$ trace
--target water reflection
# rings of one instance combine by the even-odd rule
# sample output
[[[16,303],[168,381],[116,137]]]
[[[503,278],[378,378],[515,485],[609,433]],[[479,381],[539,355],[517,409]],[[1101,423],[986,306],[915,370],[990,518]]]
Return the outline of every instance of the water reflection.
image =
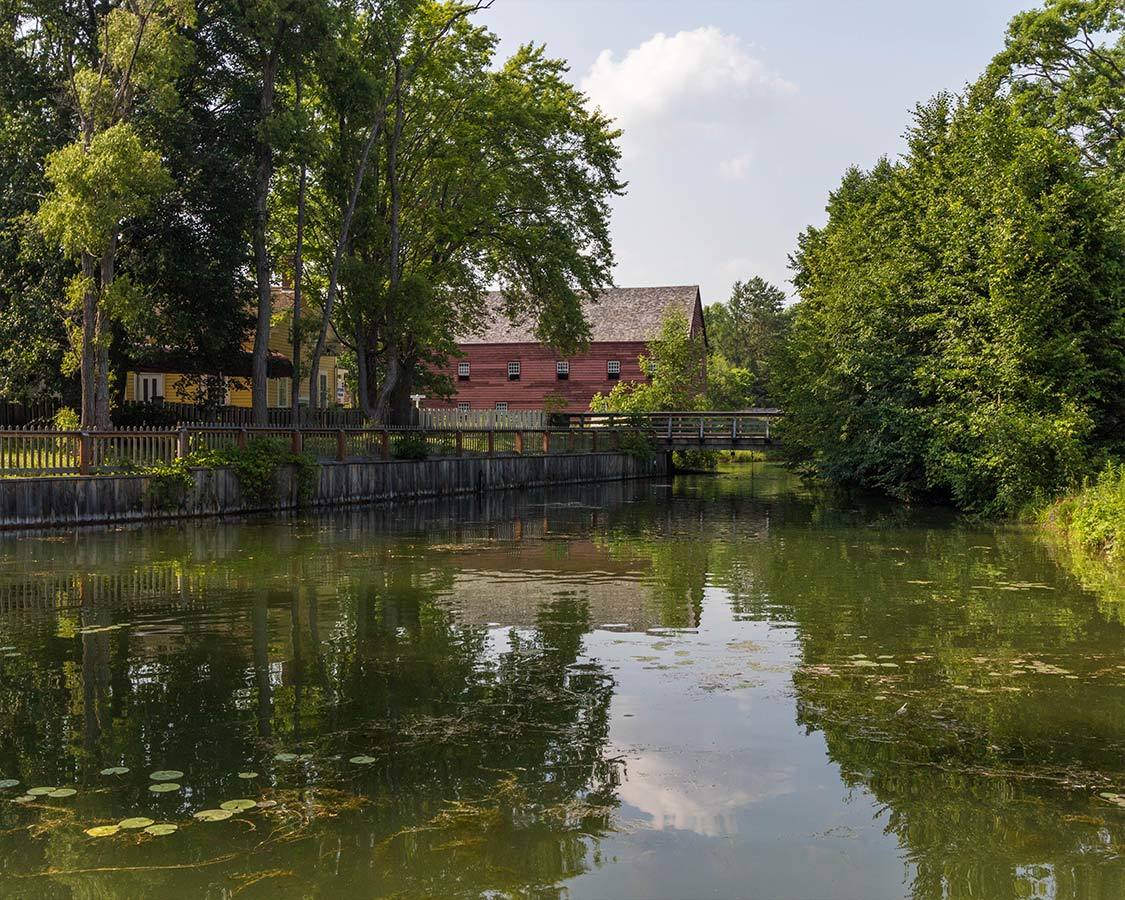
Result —
[[[0,553],[0,775],[23,783],[0,793],[0,888],[6,896],[482,896],[1042,897],[1099,898],[1125,894],[1125,810],[1096,795],[1125,789],[1125,661],[1122,623],[1105,599],[1086,594],[1026,534],[966,528],[939,515],[818,495],[769,470],[735,475],[375,508],[279,522],[209,523],[3,538]],[[135,814],[182,825],[176,836],[88,838],[83,829]],[[195,823],[192,813],[240,796],[275,803],[219,824]],[[158,796],[147,791],[149,771],[183,769],[183,790]],[[12,802],[32,785],[75,785],[75,798]],[[131,768],[127,777],[98,774],[114,764]]]

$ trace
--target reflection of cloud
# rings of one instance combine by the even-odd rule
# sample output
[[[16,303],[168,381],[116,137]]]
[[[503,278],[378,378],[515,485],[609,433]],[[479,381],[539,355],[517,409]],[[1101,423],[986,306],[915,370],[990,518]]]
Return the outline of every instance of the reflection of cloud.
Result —
[[[738,832],[736,814],[743,807],[794,792],[793,769],[751,772],[744,767],[722,767],[721,771],[708,773],[704,767],[683,765],[666,756],[643,755],[629,764],[628,778],[618,788],[619,799],[649,815],[654,830],[678,829],[708,836],[730,835]]]

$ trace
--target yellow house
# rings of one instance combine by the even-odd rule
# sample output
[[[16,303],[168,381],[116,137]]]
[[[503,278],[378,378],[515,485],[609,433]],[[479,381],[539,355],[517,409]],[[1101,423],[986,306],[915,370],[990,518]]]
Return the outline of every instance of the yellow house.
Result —
[[[154,353],[134,370],[126,373],[125,402],[142,402],[195,403],[199,401],[201,380],[221,378],[224,391],[224,405],[251,408],[252,339],[244,344],[242,357],[231,361],[229,372],[193,372],[189,363],[181,356],[170,353]],[[273,292],[273,311],[269,345],[267,401],[268,408],[290,408],[293,368],[292,328],[293,290],[286,287],[274,287]],[[331,337],[320,365],[318,406],[322,409],[331,406],[352,406],[347,385],[347,370],[340,366],[339,356],[342,347]],[[304,346],[302,350],[303,363],[300,403],[308,404],[309,388],[307,377],[312,346]],[[313,329],[309,325],[320,320],[310,311],[306,324],[306,334]]]

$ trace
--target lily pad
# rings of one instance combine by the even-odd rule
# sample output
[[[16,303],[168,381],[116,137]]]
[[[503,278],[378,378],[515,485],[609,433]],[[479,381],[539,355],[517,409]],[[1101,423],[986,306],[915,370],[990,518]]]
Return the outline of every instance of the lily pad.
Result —
[[[359,765],[368,765],[377,761],[375,757],[365,755],[361,755],[350,758],[348,762]]]
[[[0,781],[0,789],[7,789],[18,786],[20,783],[18,779],[4,779]]]
[[[237,776],[238,778],[246,780],[251,780],[259,777],[259,773],[251,771],[246,771],[244,772],[239,772]]]
[[[288,762],[296,760],[298,758],[296,754],[288,752],[280,752],[274,755],[274,759],[281,762]]]
[[[95,826],[85,830],[85,832],[89,837],[99,838],[112,836],[117,834],[122,828],[118,825],[103,825],[99,826]]]
[[[150,774],[150,779],[154,781],[175,781],[183,777],[185,773],[178,770],[159,770]]]
[[[13,802],[24,804],[29,803],[35,800],[37,798],[34,796],[29,794],[25,794],[14,798]]]
[[[146,828],[154,824],[154,820],[146,817],[132,817],[123,820],[118,823],[119,827],[124,830],[137,830]]]
[[[178,831],[178,826],[169,822],[164,824],[156,824],[149,826],[144,829],[145,833],[155,836],[163,836],[172,834]]]
[[[181,790],[181,784],[174,782],[159,782],[151,785],[150,784],[149,791],[155,793],[166,793]]]
[[[122,766],[113,766],[101,770],[100,774],[106,776],[127,774],[130,770],[128,767]]]
[[[37,786],[27,790],[27,794],[31,796],[43,796],[49,794],[58,788],[55,786]]]
[[[257,802],[249,799],[236,799],[223,802],[220,805],[220,809],[232,812],[239,812],[251,809],[257,806]]]
[[[209,809],[196,812],[192,817],[203,822],[216,822],[225,820],[231,818],[233,814],[231,811],[222,809]]]
[[[52,791],[46,795],[52,798],[65,798],[73,796],[78,793],[76,789],[63,787],[65,788],[59,788]]]

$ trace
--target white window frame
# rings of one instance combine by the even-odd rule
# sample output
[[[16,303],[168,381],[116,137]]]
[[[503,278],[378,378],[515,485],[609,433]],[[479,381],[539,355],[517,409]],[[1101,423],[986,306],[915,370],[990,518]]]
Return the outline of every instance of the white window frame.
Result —
[[[621,370],[621,364],[620,360],[607,360],[607,379],[616,380],[620,378]]]
[[[568,380],[570,372],[569,361],[561,360],[556,361],[556,375],[558,380]]]
[[[138,372],[135,377],[134,398],[136,402],[153,402],[157,397],[165,398],[165,375],[160,373],[148,373]],[[152,390],[150,396],[145,396],[146,389],[151,384]]]
[[[471,411],[471,403],[467,401],[459,401],[457,404],[457,411],[460,413],[465,413]]]
[[[457,375],[459,379],[469,380],[471,373],[471,367],[469,361],[458,362]]]
[[[292,396],[292,379],[287,377],[282,377],[278,379],[278,401],[277,406],[280,408],[289,408]]]
[[[507,372],[509,380],[519,380],[522,373],[522,369],[521,362],[518,360],[507,362]]]
[[[508,403],[505,401],[497,401],[495,404],[494,410],[498,412],[508,412]]]

